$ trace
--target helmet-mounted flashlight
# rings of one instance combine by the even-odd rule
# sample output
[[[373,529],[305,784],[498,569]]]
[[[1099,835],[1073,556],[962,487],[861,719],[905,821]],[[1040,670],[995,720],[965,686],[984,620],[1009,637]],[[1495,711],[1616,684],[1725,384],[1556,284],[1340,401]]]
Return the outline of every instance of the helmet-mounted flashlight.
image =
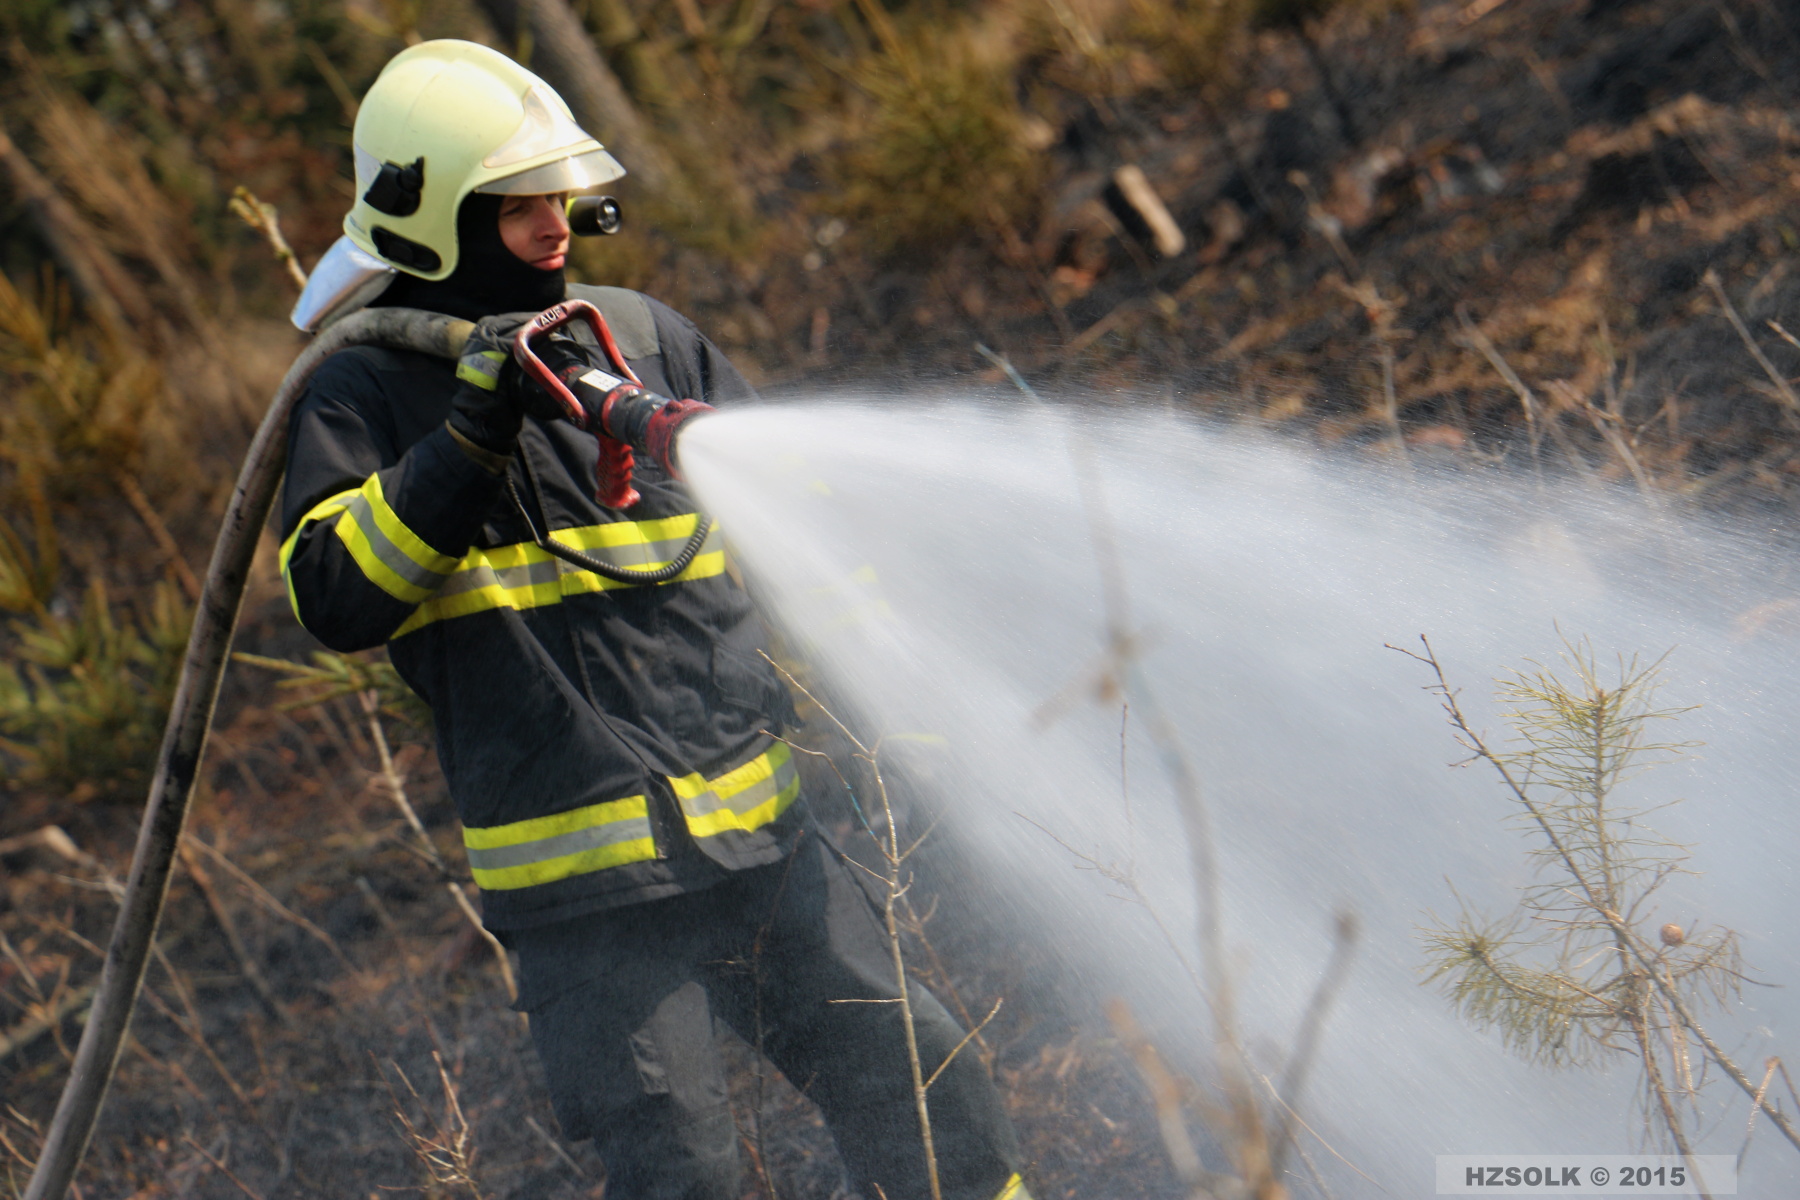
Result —
[[[622,226],[622,211],[616,199],[610,196],[583,195],[572,197],[566,203],[566,216],[572,233],[579,236],[611,235],[619,232]]]

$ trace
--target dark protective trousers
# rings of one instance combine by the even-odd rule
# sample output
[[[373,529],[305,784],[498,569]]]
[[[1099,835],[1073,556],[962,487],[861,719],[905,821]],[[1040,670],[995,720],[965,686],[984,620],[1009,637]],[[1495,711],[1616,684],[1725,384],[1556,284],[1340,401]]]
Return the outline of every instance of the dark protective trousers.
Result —
[[[832,1003],[844,1000],[894,1000],[898,995],[891,950],[871,899],[824,839],[809,832],[786,861],[741,872],[703,891],[615,909],[549,927],[513,932],[533,1039],[546,1071],[555,1111],[567,1137],[593,1139],[608,1169],[608,1200],[736,1200],[740,1196],[738,1142],[712,1022],[719,1017],[748,1042],[761,1051],[820,1108],[859,1192],[908,1200],[930,1195],[898,1003]],[[976,1056],[961,1053],[929,1090],[929,1109],[943,1195],[954,1200],[993,1200],[1019,1166],[1016,1143],[991,1082]],[[930,994],[914,983],[909,989],[921,1061],[927,1077],[963,1039],[963,1030]]]

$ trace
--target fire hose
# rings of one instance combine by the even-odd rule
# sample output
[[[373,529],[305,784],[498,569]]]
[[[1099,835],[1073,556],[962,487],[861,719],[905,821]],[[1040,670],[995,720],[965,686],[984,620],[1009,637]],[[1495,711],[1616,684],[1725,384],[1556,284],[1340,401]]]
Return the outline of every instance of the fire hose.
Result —
[[[328,326],[304,349],[283,378],[253,438],[223,520],[196,608],[173,704],[166,724],[118,916],[108,945],[95,999],[23,1200],[62,1200],[89,1145],[143,981],[204,752],[224,670],[256,549],[284,472],[290,415],[317,369],[336,352],[356,345],[376,345],[456,360],[473,326],[468,322],[411,308],[378,308],[355,313]],[[553,399],[556,414],[594,432],[600,440],[596,498],[609,507],[628,507],[638,499],[632,481],[633,447],[651,454],[676,477],[674,437],[685,421],[710,407],[691,400],[668,400],[644,389],[619,353],[602,317],[586,302],[571,301],[548,310],[519,331],[513,356]],[[568,360],[559,375],[535,352],[532,341],[577,318],[590,323],[615,373]],[[683,553],[660,569],[626,571],[629,582],[654,583],[676,576],[692,562],[712,524],[703,515]],[[619,569],[558,543],[532,526],[534,539],[546,550],[617,578]]]

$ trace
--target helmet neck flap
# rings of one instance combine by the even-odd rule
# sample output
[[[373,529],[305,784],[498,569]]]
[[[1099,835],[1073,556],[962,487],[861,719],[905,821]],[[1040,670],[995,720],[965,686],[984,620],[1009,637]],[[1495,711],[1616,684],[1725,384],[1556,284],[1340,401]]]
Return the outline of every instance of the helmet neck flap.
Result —
[[[500,312],[539,312],[565,299],[566,285],[564,269],[544,270],[525,262],[505,246],[499,231],[499,214],[504,196],[473,192],[459,206],[456,225],[459,253],[455,270],[442,280],[430,280],[406,273],[398,274],[372,306],[420,308],[472,321]]]

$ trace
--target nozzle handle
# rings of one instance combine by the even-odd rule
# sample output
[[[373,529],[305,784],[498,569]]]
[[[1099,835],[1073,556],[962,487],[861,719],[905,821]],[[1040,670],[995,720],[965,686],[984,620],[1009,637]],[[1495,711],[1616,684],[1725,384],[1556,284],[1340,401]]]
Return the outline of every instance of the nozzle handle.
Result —
[[[593,304],[583,300],[567,300],[540,313],[518,331],[513,344],[513,356],[523,370],[562,406],[571,422],[594,433],[600,446],[596,470],[596,500],[607,508],[624,509],[634,506],[641,496],[631,484],[635,461],[630,445],[608,435],[601,421],[593,420],[563,380],[547,366],[531,347],[531,340],[579,319],[587,322],[617,375],[641,387],[641,381],[626,363],[603,316]]]

